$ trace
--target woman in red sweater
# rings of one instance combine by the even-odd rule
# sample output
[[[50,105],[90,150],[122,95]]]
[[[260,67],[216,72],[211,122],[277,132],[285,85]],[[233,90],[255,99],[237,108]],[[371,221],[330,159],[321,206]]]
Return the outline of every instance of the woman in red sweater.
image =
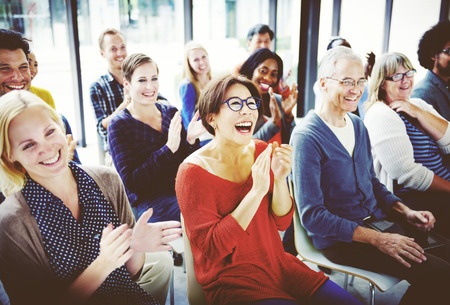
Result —
[[[193,253],[196,276],[204,291],[208,304],[293,304],[362,304],[322,274],[312,270],[297,258],[284,251],[278,230],[285,230],[291,222],[293,213],[293,203],[288,190],[286,179],[291,170],[291,147],[286,144],[269,144],[252,138],[254,127],[258,117],[260,101],[258,90],[251,81],[242,76],[226,75],[209,82],[200,95],[199,110],[203,125],[214,137],[212,141],[188,157],[180,166],[176,181],[176,191],[180,208],[184,218]]]

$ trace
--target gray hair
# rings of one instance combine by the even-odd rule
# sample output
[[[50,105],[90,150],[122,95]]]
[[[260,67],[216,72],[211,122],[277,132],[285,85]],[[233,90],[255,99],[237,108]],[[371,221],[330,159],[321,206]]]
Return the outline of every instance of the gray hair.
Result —
[[[337,46],[327,51],[327,52],[320,62],[318,70],[318,79],[327,77],[331,77],[335,71],[335,67],[337,62],[343,59],[360,62],[363,66],[363,62],[361,56],[356,53],[350,48],[342,46]]]

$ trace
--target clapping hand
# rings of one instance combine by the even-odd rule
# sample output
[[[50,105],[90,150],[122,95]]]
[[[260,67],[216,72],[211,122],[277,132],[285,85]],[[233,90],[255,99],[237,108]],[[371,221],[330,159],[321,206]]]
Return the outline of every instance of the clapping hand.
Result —
[[[169,126],[168,135],[168,140],[166,144],[170,150],[174,153],[179,149],[181,139],[182,119],[180,114],[178,110],[174,115]]]
[[[97,260],[104,262],[102,264],[105,268],[109,268],[110,273],[115,269],[120,267],[126,263],[130,259],[133,254],[133,250],[130,249],[132,231],[126,223],[116,228],[115,229],[111,223],[103,229],[101,238],[100,243],[100,253]]]
[[[199,120],[200,115],[198,109],[195,113],[188,126],[187,135],[187,140],[189,144],[194,144],[196,139],[200,137],[200,135],[201,135],[206,132],[206,130],[202,123],[202,120]]]
[[[297,88],[297,84],[293,83],[292,86],[290,90],[290,94],[285,98],[283,98],[282,103],[282,108],[284,112],[286,118],[293,118],[292,109],[296,106],[297,102],[298,92]]]
[[[73,161],[75,150],[77,145],[77,141],[74,140],[72,135],[71,134],[67,134],[66,137],[68,144],[68,154],[70,162],[72,159]]]
[[[165,221],[153,223],[147,223],[153,213],[153,209],[150,208],[141,215],[132,231],[131,249],[138,252],[146,252],[167,251],[173,248],[168,243],[179,238],[180,238],[182,233],[181,224],[179,221]]]
[[[292,153],[293,147],[287,144],[281,144],[281,146],[276,142],[274,142],[273,145],[272,155],[271,168],[274,175],[274,179],[279,180],[285,180],[291,171],[292,165]]]
[[[265,194],[268,192],[270,184],[270,173],[272,148],[272,144],[269,144],[265,150],[258,156],[253,165],[252,168],[253,187],[257,192],[261,194]]]

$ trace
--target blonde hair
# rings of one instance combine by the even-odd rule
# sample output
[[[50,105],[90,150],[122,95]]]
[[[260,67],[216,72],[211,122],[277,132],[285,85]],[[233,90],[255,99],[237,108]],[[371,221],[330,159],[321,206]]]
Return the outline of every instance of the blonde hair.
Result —
[[[26,109],[31,108],[41,108],[47,111],[51,117],[61,128],[64,132],[64,126],[60,115],[39,97],[28,91],[24,90],[14,90],[0,97],[0,191],[7,196],[22,189],[26,182],[25,170],[23,168],[20,163],[11,161],[11,149],[10,140],[8,136],[9,132],[9,127],[14,118],[15,118]]]
[[[206,54],[209,57],[208,53],[204,47],[200,44],[194,41],[189,41],[191,42],[186,43],[184,50],[183,71],[182,77],[188,79],[193,85],[195,89],[196,93],[196,104],[197,104],[199,96],[200,96],[201,88],[200,83],[197,77],[196,73],[191,66],[189,62],[189,55],[190,51],[197,49],[203,50]],[[209,69],[207,75],[208,79],[211,80],[211,68],[209,64]]]
[[[105,37],[105,36],[110,35],[119,35],[124,41],[125,43],[125,38],[122,32],[116,29],[112,28],[108,28],[101,32],[98,39],[98,43],[100,50],[103,50],[103,45]]]
[[[371,76],[371,80],[369,86],[369,97],[365,107],[366,110],[370,108],[374,103],[380,101],[386,103],[386,93],[382,87],[385,81],[385,78],[394,74],[401,65],[408,70],[414,69],[414,68],[410,60],[404,54],[396,52],[392,52],[383,54],[380,58],[378,58],[373,68]]]

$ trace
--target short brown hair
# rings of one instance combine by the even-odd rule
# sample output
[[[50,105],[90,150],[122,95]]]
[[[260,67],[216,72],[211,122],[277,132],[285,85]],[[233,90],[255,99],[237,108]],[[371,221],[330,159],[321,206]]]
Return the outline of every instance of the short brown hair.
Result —
[[[100,50],[103,50],[103,45],[104,39],[106,35],[120,35],[123,39],[125,42],[125,38],[122,32],[116,29],[112,28],[107,28],[100,34],[98,39],[98,43]]]
[[[127,81],[131,81],[131,78],[135,70],[140,66],[147,63],[153,63],[155,66],[158,74],[159,74],[159,70],[157,64],[148,56],[142,53],[137,53],[130,55],[125,58],[125,59],[122,63],[122,70],[123,76]]]
[[[232,85],[239,84],[245,86],[250,92],[253,97],[260,97],[259,91],[253,82],[242,75],[234,74],[226,74],[221,76],[214,78],[205,86],[200,95],[198,104],[199,114],[203,125],[210,134],[215,135],[214,128],[209,124],[208,119],[210,115],[219,113],[226,92]],[[261,106],[258,110],[258,114],[261,115]]]

